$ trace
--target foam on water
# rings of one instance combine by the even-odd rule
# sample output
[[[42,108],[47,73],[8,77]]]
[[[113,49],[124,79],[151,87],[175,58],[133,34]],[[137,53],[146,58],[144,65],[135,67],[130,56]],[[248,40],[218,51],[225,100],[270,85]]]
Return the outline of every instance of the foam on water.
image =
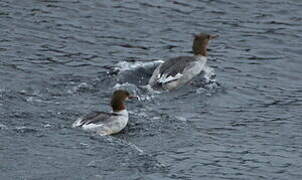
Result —
[[[91,89],[92,88],[91,85],[90,85],[85,82],[83,82],[73,87],[66,92],[69,94],[73,94],[80,91],[82,89]]]
[[[113,88],[114,90],[119,89],[125,89],[133,93],[134,93],[134,95],[138,96],[140,101],[144,101],[144,100],[148,101],[152,99],[154,95],[160,93],[160,92],[154,90],[148,85],[148,81],[151,76],[153,71],[159,64],[165,62],[162,60],[153,60],[155,61],[151,61],[143,62],[142,61],[130,62],[124,61],[118,62],[115,68],[115,71],[118,71],[118,81]]]
[[[215,82],[216,80],[214,79],[215,75],[214,69],[206,65],[204,67],[204,77],[206,81],[206,83]]]
[[[133,62],[122,61],[117,63],[116,68],[115,66],[114,70],[117,71],[121,72],[129,70],[133,70],[140,67],[144,67],[148,68],[149,66],[149,68],[159,65],[159,64],[164,62],[164,61],[159,59],[159,60],[144,62],[139,61]]]
[[[0,123],[0,130],[3,129],[7,129],[9,128],[5,125]]]

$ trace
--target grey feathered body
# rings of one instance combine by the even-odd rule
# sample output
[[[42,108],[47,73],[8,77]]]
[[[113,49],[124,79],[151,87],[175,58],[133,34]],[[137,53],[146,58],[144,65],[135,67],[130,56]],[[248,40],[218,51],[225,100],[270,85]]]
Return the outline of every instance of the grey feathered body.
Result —
[[[171,90],[182,86],[192,80],[192,78],[199,74],[203,69],[206,63],[207,59],[205,56],[182,56],[174,58],[173,58],[166,61],[158,66],[154,71],[149,81],[149,85],[154,89],[158,89]]]
[[[128,114],[127,110],[123,110],[119,112],[110,113],[97,111],[89,114],[85,116],[78,118],[72,125],[72,127],[79,127],[85,130],[94,131],[101,135],[105,135],[117,133],[123,129],[126,125],[128,121]]]

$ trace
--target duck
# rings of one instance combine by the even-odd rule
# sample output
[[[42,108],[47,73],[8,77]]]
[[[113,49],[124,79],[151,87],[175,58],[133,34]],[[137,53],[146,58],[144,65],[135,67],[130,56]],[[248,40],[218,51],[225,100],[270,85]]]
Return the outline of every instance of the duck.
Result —
[[[182,56],[176,57],[169,59],[162,63],[157,67],[155,69],[152,74],[151,78],[149,80],[148,84],[152,89],[159,90],[166,90],[170,91],[181,87],[185,85],[189,82],[196,76],[201,73],[205,66],[207,61],[207,47],[210,41],[220,36],[218,35],[212,35],[204,33],[200,33],[194,36],[193,44],[192,46],[193,56]]]
[[[84,116],[78,118],[72,125],[73,128],[82,128],[83,130],[95,132],[101,136],[114,134],[118,133],[125,128],[128,122],[129,116],[128,117],[128,112],[124,103],[126,100],[136,98],[137,100],[137,96],[130,95],[129,91],[123,90],[115,90],[111,98],[111,102],[110,104],[112,108],[112,112],[109,112],[95,111]]]

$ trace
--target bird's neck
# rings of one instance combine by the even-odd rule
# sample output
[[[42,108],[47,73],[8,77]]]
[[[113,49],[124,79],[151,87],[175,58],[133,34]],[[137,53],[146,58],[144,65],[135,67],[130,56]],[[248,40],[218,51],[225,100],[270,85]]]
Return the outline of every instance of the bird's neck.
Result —
[[[205,43],[201,43],[198,41],[194,41],[193,44],[192,49],[195,56],[199,55],[202,56],[207,56],[207,45],[209,44]]]
[[[114,113],[122,116],[128,116],[128,112],[125,108],[124,110],[116,111],[114,111]]]
[[[124,105],[123,101],[116,99],[112,99],[111,104],[113,112],[118,112],[126,109],[125,105]]]

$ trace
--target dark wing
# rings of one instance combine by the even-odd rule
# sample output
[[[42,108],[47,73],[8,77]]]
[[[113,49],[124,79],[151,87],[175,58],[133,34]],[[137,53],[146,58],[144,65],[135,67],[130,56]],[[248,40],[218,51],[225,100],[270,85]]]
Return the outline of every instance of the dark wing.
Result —
[[[118,116],[118,114],[105,112],[96,111],[84,116],[79,118],[73,123],[73,127],[80,127],[84,125],[92,124],[96,124],[103,123],[107,121],[113,116]]]
[[[161,76],[165,75],[166,77],[170,76],[174,77],[175,76],[179,73],[182,74],[184,70],[191,62],[195,61],[195,59],[191,56],[181,56],[179,57],[173,58],[166,61],[161,65],[159,72],[160,76]]]

